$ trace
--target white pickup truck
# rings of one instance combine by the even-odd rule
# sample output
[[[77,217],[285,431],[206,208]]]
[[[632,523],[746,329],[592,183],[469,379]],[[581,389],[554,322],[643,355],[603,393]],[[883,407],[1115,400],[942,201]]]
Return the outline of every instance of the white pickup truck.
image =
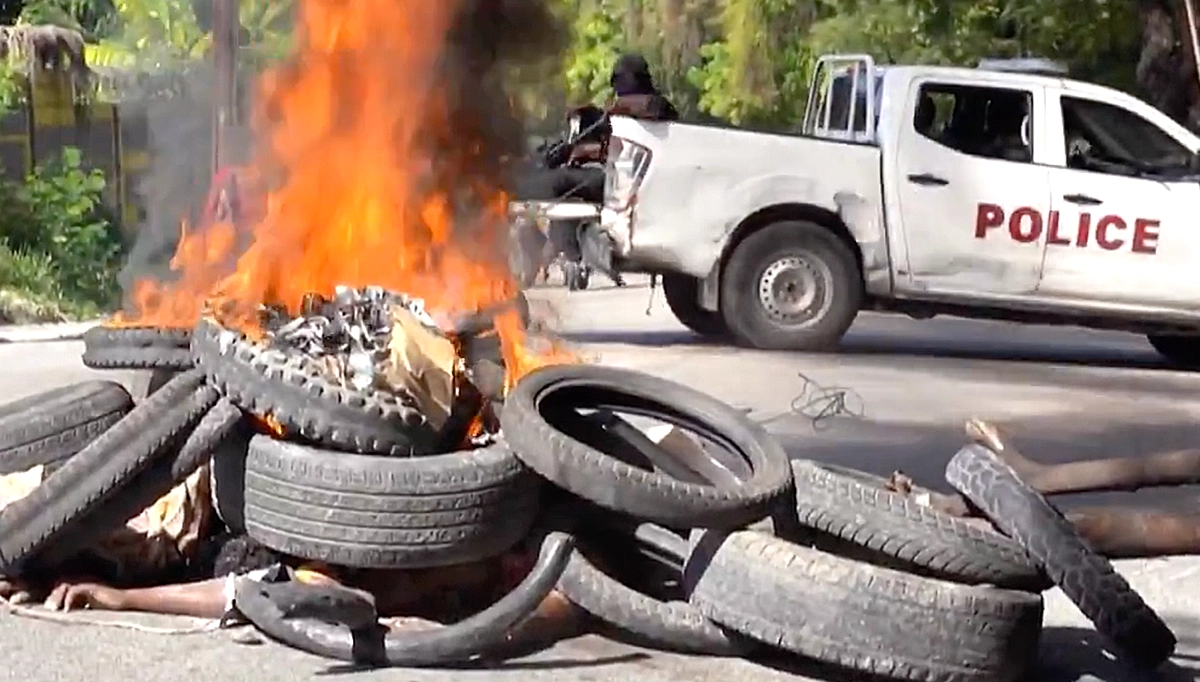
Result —
[[[615,118],[608,156],[606,197],[599,224],[585,234],[585,249],[620,270],[660,273],[667,302],[680,321],[701,335],[730,335],[741,344],[764,349],[831,350],[862,309],[897,311],[920,319],[940,314],[1115,329],[1146,334],[1158,352],[1177,362],[1200,363],[1200,139],[1143,101],[1119,91],[1009,64],[965,68],[876,65],[868,55],[834,56],[819,60],[802,128],[796,134],[773,134],[721,127]]]

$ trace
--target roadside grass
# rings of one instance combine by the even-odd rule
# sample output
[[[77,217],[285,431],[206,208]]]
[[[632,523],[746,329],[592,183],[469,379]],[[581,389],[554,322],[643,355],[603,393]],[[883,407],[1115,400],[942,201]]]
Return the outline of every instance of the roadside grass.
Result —
[[[79,149],[66,147],[58,158],[40,164],[20,182],[0,179],[0,324],[19,324],[69,321],[98,316],[103,308],[111,308],[119,302],[119,288],[116,276],[124,254],[123,240],[114,215],[104,202],[105,178],[101,171],[87,166]]]
[[[85,319],[98,316],[101,312],[95,304],[85,301],[73,301],[64,294],[59,283],[60,277],[48,255],[16,251],[0,240],[0,324],[24,324],[62,322]]]

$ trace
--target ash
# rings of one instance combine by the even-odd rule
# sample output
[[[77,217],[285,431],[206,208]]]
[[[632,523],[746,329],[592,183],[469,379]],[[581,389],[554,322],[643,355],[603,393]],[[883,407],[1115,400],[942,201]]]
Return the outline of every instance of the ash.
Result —
[[[379,363],[387,359],[392,325],[392,312],[395,307],[405,308],[424,324],[436,328],[436,324],[425,310],[423,301],[373,286],[356,289],[339,285],[332,300],[317,294],[307,294],[303,300],[299,316],[293,317],[279,307],[264,307],[261,312],[268,345],[278,349],[303,353],[323,362],[349,385],[358,390],[366,390],[375,384]]]

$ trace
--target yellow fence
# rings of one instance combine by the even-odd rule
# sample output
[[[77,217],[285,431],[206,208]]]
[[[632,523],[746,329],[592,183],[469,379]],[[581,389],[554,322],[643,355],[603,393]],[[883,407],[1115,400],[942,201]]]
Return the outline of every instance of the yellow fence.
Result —
[[[126,229],[133,229],[140,220],[140,205],[134,189],[149,166],[148,137],[145,116],[122,112],[120,105],[103,102],[93,102],[86,105],[77,104],[69,74],[45,74],[31,82],[26,93],[26,105],[0,116],[0,166],[6,179],[18,180],[30,173],[36,164],[59,158],[63,148],[70,146],[80,148],[86,166],[103,170],[108,183],[105,198],[119,214]]]

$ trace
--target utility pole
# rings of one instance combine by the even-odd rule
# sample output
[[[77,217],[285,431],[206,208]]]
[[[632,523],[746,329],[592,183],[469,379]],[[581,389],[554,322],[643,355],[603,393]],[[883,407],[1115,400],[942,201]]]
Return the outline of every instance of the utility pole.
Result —
[[[1196,11],[1193,0],[1182,0],[1184,7],[1188,33],[1190,40],[1191,54],[1199,85],[1200,83],[1200,36],[1198,36],[1196,21]]]
[[[226,138],[227,129],[237,124],[238,106],[236,70],[240,25],[238,14],[238,0],[212,0],[213,19],[212,26],[213,39],[212,48],[215,69],[213,127],[212,169],[214,174],[225,164],[229,162]]]

